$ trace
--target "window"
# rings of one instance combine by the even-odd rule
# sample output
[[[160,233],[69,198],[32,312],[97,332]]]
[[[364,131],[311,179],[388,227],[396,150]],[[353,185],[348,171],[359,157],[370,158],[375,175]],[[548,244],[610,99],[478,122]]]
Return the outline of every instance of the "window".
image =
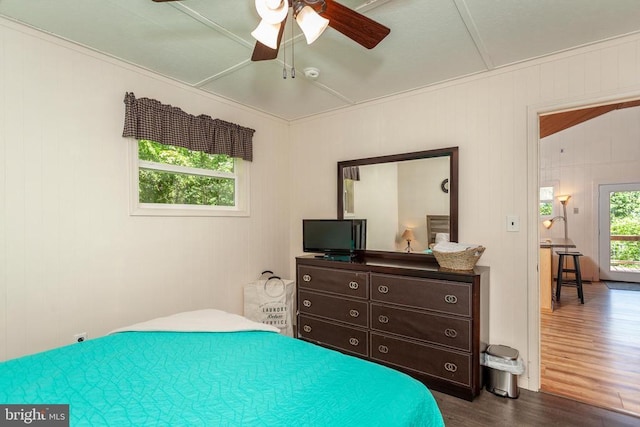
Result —
[[[540,200],[539,205],[539,213],[541,217],[553,216],[554,189],[553,185],[546,187],[540,187],[540,193],[539,198]]]
[[[344,210],[344,216],[353,216],[355,212],[355,204],[354,197],[355,199],[354,189],[355,181],[350,179],[344,179],[344,198],[343,202]]]
[[[198,151],[192,151],[185,148],[161,144],[147,140],[132,141],[132,215],[186,216],[248,216],[248,163],[224,154],[210,154]]]

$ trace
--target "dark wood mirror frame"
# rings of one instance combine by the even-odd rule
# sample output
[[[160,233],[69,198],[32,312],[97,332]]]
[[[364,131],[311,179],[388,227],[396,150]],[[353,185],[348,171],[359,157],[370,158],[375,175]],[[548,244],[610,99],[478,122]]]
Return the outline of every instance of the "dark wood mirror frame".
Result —
[[[458,177],[458,147],[445,148],[377,157],[364,158],[338,162],[337,167],[337,219],[344,219],[344,202],[343,197],[344,191],[343,168],[348,167],[398,162],[411,160],[424,159],[439,157],[449,157],[450,174],[448,186],[449,192],[450,240],[454,242],[458,242],[458,190],[459,186]],[[432,254],[367,250],[364,252],[368,256],[374,256],[384,258],[399,259],[417,261],[425,261],[436,262]],[[440,182],[433,184],[440,185]]]

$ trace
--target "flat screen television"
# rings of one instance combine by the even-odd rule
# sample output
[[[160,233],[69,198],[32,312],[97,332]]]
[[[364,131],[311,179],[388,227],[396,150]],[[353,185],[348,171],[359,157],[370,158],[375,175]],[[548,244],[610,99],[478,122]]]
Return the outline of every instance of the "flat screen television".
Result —
[[[320,253],[326,258],[339,257],[353,257],[363,252],[366,247],[366,219],[345,219],[341,220],[317,219],[303,219],[303,252]]]

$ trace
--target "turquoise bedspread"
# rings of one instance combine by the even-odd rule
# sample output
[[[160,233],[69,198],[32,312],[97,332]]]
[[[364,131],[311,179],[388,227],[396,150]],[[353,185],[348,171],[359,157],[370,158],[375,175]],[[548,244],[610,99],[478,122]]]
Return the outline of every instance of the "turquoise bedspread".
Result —
[[[198,333],[150,332],[125,332],[0,363],[0,403],[70,404],[71,426],[352,426],[443,426],[443,421],[433,396],[420,382],[391,369],[271,332]]]

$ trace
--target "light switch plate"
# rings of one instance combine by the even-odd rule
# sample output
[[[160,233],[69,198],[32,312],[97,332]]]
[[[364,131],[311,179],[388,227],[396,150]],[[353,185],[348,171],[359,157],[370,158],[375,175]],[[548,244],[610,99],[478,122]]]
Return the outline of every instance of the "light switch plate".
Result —
[[[506,224],[506,228],[508,232],[518,232],[520,229],[520,223],[519,216],[513,215],[508,215],[506,218],[507,222]]]

